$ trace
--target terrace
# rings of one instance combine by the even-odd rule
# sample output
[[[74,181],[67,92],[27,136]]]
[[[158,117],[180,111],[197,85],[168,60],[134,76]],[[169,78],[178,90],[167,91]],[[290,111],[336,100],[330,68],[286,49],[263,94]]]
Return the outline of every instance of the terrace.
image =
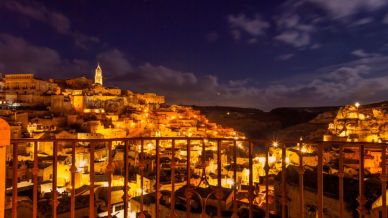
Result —
[[[291,141],[279,142],[275,145],[272,141],[237,138],[160,137],[115,138],[109,139],[9,139],[10,132],[7,124],[0,119],[0,146],[1,164],[0,177],[5,179],[8,165],[12,184],[7,188],[5,182],[0,183],[0,206],[0,216],[15,217],[28,214],[33,217],[96,217],[101,216],[112,217],[118,214],[117,205],[121,203],[122,217],[205,217],[209,216],[226,217],[320,217],[329,216],[346,217],[350,216],[369,217],[387,217],[386,198],[387,181],[386,164],[386,143],[375,143],[320,141]],[[41,161],[52,162],[49,192],[42,196],[41,172],[39,165]],[[366,170],[365,162],[369,151],[380,152],[379,169],[373,174]],[[32,165],[27,166],[23,177],[20,169],[25,161],[19,159],[18,150],[27,147],[32,148]],[[70,177],[62,182],[64,175],[59,168],[59,158],[64,153],[68,154],[68,164]],[[50,160],[38,156],[42,146],[51,147]],[[134,195],[129,185],[135,177],[141,188]],[[78,160],[78,150],[87,151],[88,163]],[[353,151],[359,161],[355,163],[345,158],[347,151]],[[336,156],[335,161],[326,159],[325,153],[334,148]],[[77,187],[77,177],[81,174],[88,177],[81,186]],[[263,164],[264,174],[258,176],[256,164]],[[290,152],[297,155],[296,161],[287,159]],[[32,185],[21,186],[30,175]],[[106,155],[98,153],[101,147],[106,148]],[[274,148],[281,155],[274,160]],[[8,162],[6,156],[7,152],[13,156]],[[167,164],[161,164],[161,160],[166,163],[166,156],[171,162]],[[118,158],[119,151],[124,154]],[[101,171],[106,175],[101,177]],[[120,160],[123,164],[120,169]]]

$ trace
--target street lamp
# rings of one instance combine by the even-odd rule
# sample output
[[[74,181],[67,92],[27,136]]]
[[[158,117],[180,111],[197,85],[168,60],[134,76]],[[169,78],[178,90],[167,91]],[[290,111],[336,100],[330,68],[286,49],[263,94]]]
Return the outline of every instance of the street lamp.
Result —
[[[359,119],[359,110],[358,110],[360,106],[360,104],[361,103],[357,102],[356,101],[355,106],[357,110],[357,119]]]

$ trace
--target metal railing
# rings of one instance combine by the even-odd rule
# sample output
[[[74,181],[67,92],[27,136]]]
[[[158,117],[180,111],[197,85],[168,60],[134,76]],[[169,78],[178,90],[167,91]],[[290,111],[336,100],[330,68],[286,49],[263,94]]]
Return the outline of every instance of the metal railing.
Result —
[[[12,168],[12,191],[11,216],[17,218],[19,198],[18,200],[19,157],[18,153],[21,147],[31,146],[33,160],[32,169],[27,169],[32,172],[32,218],[40,217],[42,212],[39,207],[42,202],[50,202],[51,207],[50,216],[55,218],[60,213],[68,213],[71,218],[77,217],[76,186],[76,176],[77,170],[76,161],[77,149],[87,149],[89,154],[89,182],[86,186],[89,193],[89,208],[87,213],[89,217],[96,217],[96,191],[95,153],[102,148],[107,149],[105,173],[107,177],[107,194],[106,205],[107,217],[112,218],[112,175],[117,168],[114,164],[115,155],[119,149],[123,149],[123,170],[120,174],[124,180],[122,189],[124,193],[122,197],[124,217],[129,217],[130,208],[128,204],[133,196],[129,195],[129,185],[131,176],[135,173],[140,176],[140,207],[136,212],[138,217],[146,217],[144,181],[150,172],[155,184],[150,193],[154,193],[155,203],[154,211],[147,211],[155,217],[161,217],[161,211],[162,193],[162,158],[168,156],[170,172],[168,183],[169,187],[169,212],[168,217],[177,217],[177,203],[184,205],[185,217],[194,217],[193,207],[194,199],[199,199],[201,208],[198,213],[204,218],[208,214],[207,203],[213,195],[216,207],[215,216],[220,217],[245,217],[241,212],[241,206],[246,205],[248,217],[257,217],[257,210],[263,211],[263,216],[267,218],[275,216],[282,217],[295,217],[289,209],[290,197],[288,191],[290,183],[287,171],[289,164],[294,166],[298,171],[297,188],[299,193],[296,197],[299,206],[298,210],[298,216],[303,218],[307,212],[305,202],[305,179],[316,180],[316,190],[312,190],[316,195],[316,216],[320,218],[324,217],[324,177],[327,173],[322,169],[329,162],[324,155],[331,148],[336,148],[338,157],[333,157],[331,161],[338,163],[338,211],[339,217],[345,217],[344,169],[347,164],[344,149],[350,149],[358,152],[359,161],[354,169],[358,169],[358,190],[353,190],[359,193],[357,213],[359,217],[365,217],[368,212],[365,206],[366,201],[365,190],[365,153],[370,150],[379,151],[381,155],[379,176],[381,187],[381,194],[382,202],[381,213],[382,217],[387,217],[386,200],[387,177],[386,166],[386,152],[387,144],[383,143],[294,141],[280,142],[274,149],[272,141],[259,140],[224,138],[166,137],[140,137],[136,138],[90,139],[11,139],[12,158],[7,162]],[[40,166],[39,145],[46,146],[52,145],[52,154],[47,154],[52,164],[51,195],[43,201],[38,192]],[[65,198],[58,191],[58,165],[60,154],[65,150],[70,150],[67,155],[70,161],[70,180],[67,186],[70,190],[69,199],[70,207],[66,210],[58,211],[58,207]],[[304,145],[310,145],[313,149],[309,155],[318,158],[315,166],[316,178],[305,178],[306,167]],[[258,156],[263,157],[264,172],[263,181],[257,181],[253,167]],[[270,157],[274,153],[275,148],[280,155],[277,161],[277,175],[270,175],[271,166]],[[247,162],[246,171],[249,179],[242,181],[238,160],[242,157]],[[223,205],[225,190],[229,190],[232,197],[231,204],[227,209]],[[214,162],[216,178],[209,182],[209,161]],[[290,164],[287,156],[288,152],[294,152],[298,157],[298,162]],[[254,199],[258,196],[258,187],[264,187],[264,200],[260,202]],[[198,191],[199,184],[207,184],[208,191],[206,197]],[[225,185],[224,171],[227,164],[232,172]],[[183,196],[177,196],[178,184],[184,188]],[[278,190],[271,191],[274,187],[273,176],[278,180]],[[242,191],[247,197],[247,202],[242,200],[238,196]],[[275,202],[280,202],[278,209],[274,206]],[[178,154],[184,158],[179,163]],[[135,159],[130,167],[131,157]],[[150,170],[148,165],[153,166],[154,170]],[[177,173],[181,176],[177,182]],[[270,203],[270,197],[276,199]],[[198,175],[198,171],[202,171],[202,175]],[[137,171],[130,170],[133,166]],[[193,181],[194,176],[199,179]],[[294,149],[288,149],[295,145]],[[192,158],[198,156],[196,160]]]

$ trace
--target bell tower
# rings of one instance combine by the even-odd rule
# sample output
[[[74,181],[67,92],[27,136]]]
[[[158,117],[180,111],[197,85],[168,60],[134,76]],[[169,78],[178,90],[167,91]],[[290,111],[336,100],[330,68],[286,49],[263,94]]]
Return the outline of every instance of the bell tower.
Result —
[[[99,62],[95,71],[95,83],[98,84],[103,85],[103,83],[102,70],[100,65]]]

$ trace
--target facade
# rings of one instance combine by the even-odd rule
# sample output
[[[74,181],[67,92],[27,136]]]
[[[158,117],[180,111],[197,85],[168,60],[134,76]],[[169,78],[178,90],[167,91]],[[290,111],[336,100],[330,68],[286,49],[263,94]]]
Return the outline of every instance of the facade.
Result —
[[[40,187],[39,193],[48,197],[54,175],[52,170],[57,169],[56,181],[62,198],[72,187],[79,189],[87,187],[90,183],[91,162],[94,160],[95,184],[104,187],[108,186],[108,178],[106,174],[108,166],[109,153],[107,149],[110,143],[102,142],[107,139],[143,136],[185,136],[212,137],[216,132],[219,137],[231,138],[243,135],[229,128],[224,128],[219,125],[211,123],[201,114],[190,107],[176,105],[170,106],[165,104],[164,96],[160,96],[154,93],[147,93],[143,94],[117,88],[103,87],[102,66],[98,65],[95,71],[95,85],[85,77],[63,80],[54,80],[46,81],[35,78],[33,74],[18,74],[4,75],[4,89],[0,95],[1,105],[5,100],[6,104],[0,110],[0,116],[6,119],[10,126],[12,139],[22,138],[41,139],[37,145],[37,151],[39,158],[38,180],[46,185]],[[155,192],[155,170],[160,167],[165,171],[170,170],[173,152],[168,142],[161,142],[163,163],[159,167],[155,161],[155,142],[147,142],[145,152],[146,161],[142,188],[138,169],[140,149],[137,144],[130,145],[131,149],[128,153],[128,162],[132,177],[128,182],[131,196],[139,196],[143,190],[149,193]],[[25,143],[19,145],[17,153],[20,166],[18,170],[18,182],[24,182],[32,180],[32,175],[34,156],[34,143]],[[122,174],[124,167],[124,143],[119,141],[112,141],[112,163],[111,167],[114,173],[112,177],[112,186],[119,189],[124,183],[124,178]],[[189,158],[192,163],[200,161],[201,147],[193,143],[190,157],[183,151],[174,153],[179,165],[176,172],[180,172],[176,179],[176,184],[183,183],[186,159]],[[74,185],[71,186],[72,140],[94,140],[94,159],[91,161],[90,148],[90,143],[85,142],[76,143],[75,160]],[[171,188],[171,180],[168,175],[162,176],[164,190]],[[216,165],[214,161],[205,169],[207,173],[216,173]],[[8,166],[12,166],[13,150],[7,149]],[[12,167],[8,167],[7,171],[8,187],[12,182]],[[222,186],[227,187],[231,186],[227,179],[222,178]],[[215,142],[209,142],[207,146],[213,151],[216,147]],[[56,151],[53,139],[71,139],[58,142]],[[217,181],[213,177],[208,179],[212,185],[216,185]],[[57,163],[53,166],[53,161],[55,150],[57,155]],[[226,162],[226,154],[221,159]],[[222,205],[226,209],[230,206]],[[176,190],[182,185],[177,185]]]
[[[6,74],[4,78],[5,85],[4,89],[8,92],[13,92],[19,95],[41,95],[46,92],[50,91],[54,93],[58,91],[58,85],[54,83],[47,81],[42,80],[35,78],[33,74]]]
[[[98,84],[103,85],[103,81],[102,70],[100,64],[98,64],[96,69],[95,72],[95,84]]]
[[[327,140],[332,140],[332,139],[345,141],[382,142],[388,141],[388,115],[383,108],[367,107],[361,107],[358,105],[347,105],[347,106],[340,108],[333,122],[329,124],[329,134],[325,136]]]

